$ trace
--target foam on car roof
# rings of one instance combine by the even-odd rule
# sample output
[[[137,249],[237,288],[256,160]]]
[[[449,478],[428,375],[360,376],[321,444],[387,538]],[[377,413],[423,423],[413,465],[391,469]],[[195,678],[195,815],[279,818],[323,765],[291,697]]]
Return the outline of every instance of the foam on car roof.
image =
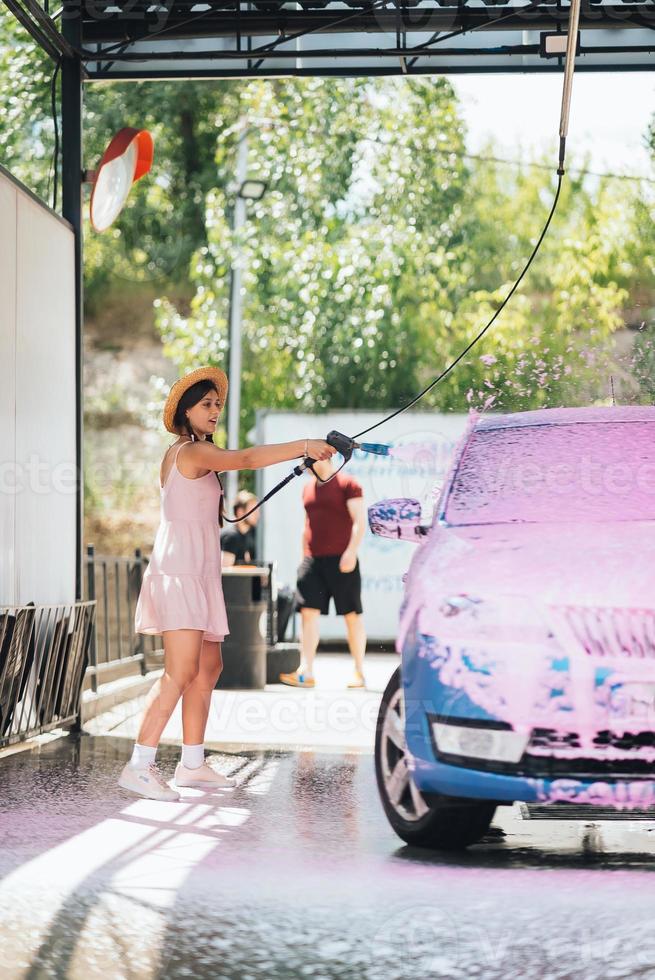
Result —
[[[643,422],[655,422],[655,406],[614,406],[612,407],[594,407],[542,409],[516,413],[497,415],[490,414],[482,416],[475,423],[475,431],[485,431],[518,427],[545,425],[564,425],[578,423],[587,423],[610,422],[616,423]]]

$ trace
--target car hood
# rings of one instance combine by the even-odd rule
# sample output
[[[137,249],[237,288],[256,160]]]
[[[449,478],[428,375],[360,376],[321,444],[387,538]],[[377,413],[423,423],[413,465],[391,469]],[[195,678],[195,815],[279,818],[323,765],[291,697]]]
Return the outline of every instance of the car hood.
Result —
[[[403,661],[406,678],[411,677],[412,643],[418,647],[414,663],[425,662],[438,680],[436,691],[446,690],[450,713],[463,691],[470,711],[471,706],[488,717],[509,721],[516,730],[529,731],[533,725],[577,730],[590,745],[596,731],[607,726],[607,701],[612,685],[646,683],[651,701],[655,675],[655,661],[651,657],[622,655],[620,633],[629,647],[644,630],[644,620],[655,607],[655,521],[611,524],[473,526],[464,528],[435,527],[414,557],[408,576],[397,649],[407,653]],[[584,656],[587,624],[609,636],[604,653],[619,653],[620,664],[596,655],[598,643]],[[454,607],[446,600],[463,595],[470,597]]]
[[[435,526],[415,556],[406,580],[406,607],[431,606],[449,596],[463,594],[478,598],[513,597],[542,605],[570,605],[655,608],[655,521],[605,524],[533,524],[453,527]]]

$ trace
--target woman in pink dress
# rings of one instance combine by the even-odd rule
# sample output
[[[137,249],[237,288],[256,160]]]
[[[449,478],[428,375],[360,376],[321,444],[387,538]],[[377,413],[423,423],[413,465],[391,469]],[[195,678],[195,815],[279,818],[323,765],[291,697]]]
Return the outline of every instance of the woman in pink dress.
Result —
[[[307,456],[328,460],[336,451],[323,440],[306,439],[239,450],[222,450],[213,443],[213,435],[227,395],[227,378],[222,370],[204,366],[174,383],[164,408],[164,426],[178,437],[164,455],[160,473],[161,516],[149,564],[145,572],[135,614],[135,630],[145,634],[162,634],[164,649],[164,672],[150,692],[132,755],[118,779],[121,787],[151,799],[177,801],[180,795],[168,785],[154,762],[158,741],[178,701],[182,698],[183,747],[181,760],[175,771],[176,786],[210,788],[234,785],[234,781],[210,767],[204,758],[204,738],[212,692],[222,669],[221,642],[229,631],[221,580],[220,528],[223,523],[224,498],[219,472],[259,468]]]

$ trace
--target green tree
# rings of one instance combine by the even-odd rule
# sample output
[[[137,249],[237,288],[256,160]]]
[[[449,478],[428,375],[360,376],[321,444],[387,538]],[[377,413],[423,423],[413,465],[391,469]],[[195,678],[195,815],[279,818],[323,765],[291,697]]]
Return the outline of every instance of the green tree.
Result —
[[[196,257],[192,272],[197,288],[190,316],[183,316],[169,303],[161,303],[159,320],[167,351],[183,370],[195,361],[202,350],[212,360],[223,361],[227,348],[230,255],[241,246],[245,265],[243,430],[250,428],[256,406],[295,406],[311,409],[388,404],[411,396],[421,369],[415,355],[430,335],[419,314],[422,303],[445,289],[443,259],[458,233],[458,208],[464,192],[464,134],[451,86],[443,80],[417,83],[408,87],[395,80],[377,88],[360,82],[314,80],[308,92],[305,81],[289,80],[282,82],[251,82],[241,90],[239,115],[254,121],[248,138],[253,172],[269,182],[269,193],[253,210],[241,244],[233,240],[227,196],[219,189],[208,198],[208,245]],[[226,175],[234,170],[237,134],[219,144],[218,160]]]
[[[441,390],[440,405],[453,408],[460,402],[464,377],[468,374],[467,401],[475,407],[487,406],[505,410],[520,410],[544,405],[583,404],[609,396],[611,374],[616,368],[614,334],[623,324],[623,308],[628,296],[619,271],[629,225],[625,218],[628,201],[626,187],[611,181],[594,182],[573,173],[564,180],[558,207],[545,240],[524,281],[481,343],[468,355],[459,376],[450,375]],[[540,234],[556,191],[556,177],[541,165],[517,169],[482,159],[472,169],[465,209],[465,227],[457,259],[464,274],[467,292],[456,291],[453,310],[453,336],[459,349],[481,329],[499,307],[524,266]]]
[[[49,200],[48,185],[54,147],[54,128],[50,107],[50,87],[54,66],[2,2],[0,6],[0,75],[3,91],[3,108],[0,114],[0,162],[39,196]]]
[[[625,369],[632,374],[639,385],[640,391],[651,403],[655,403],[655,184],[652,179],[641,186],[639,195],[634,199],[631,224],[633,232],[625,250],[625,261],[630,299],[632,324],[636,332],[634,348]],[[655,166],[655,116],[646,135],[652,161]]]

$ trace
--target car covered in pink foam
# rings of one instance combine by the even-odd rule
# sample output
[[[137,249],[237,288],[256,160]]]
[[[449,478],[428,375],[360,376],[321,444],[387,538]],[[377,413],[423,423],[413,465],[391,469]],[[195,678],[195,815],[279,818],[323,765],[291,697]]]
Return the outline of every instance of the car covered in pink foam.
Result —
[[[393,828],[407,842],[446,848],[466,846],[485,834],[497,805],[518,801],[632,808],[655,806],[655,406],[542,410],[504,415],[474,416],[457,450],[429,526],[422,526],[418,500],[383,500],[368,509],[372,533],[415,541],[418,547],[407,573],[397,641],[401,664],[388,685],[381,704],[376,741],[376,773],[382,801]]]

